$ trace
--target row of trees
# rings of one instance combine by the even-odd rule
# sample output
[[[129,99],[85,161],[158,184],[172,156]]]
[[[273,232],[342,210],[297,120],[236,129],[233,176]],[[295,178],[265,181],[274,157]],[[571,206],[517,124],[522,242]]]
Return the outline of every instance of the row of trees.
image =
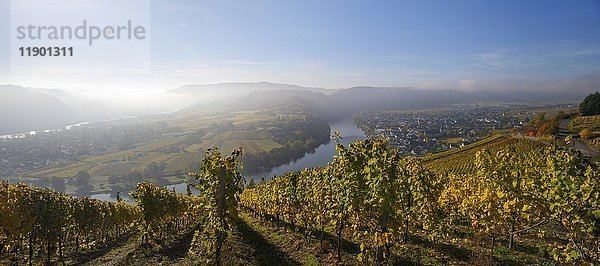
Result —
[[[187,190],[187,195],[178,194],[173,190],[163,188],[147,182],[138,183],[135,191],[132,195],[141,210],[142,218],[140,225],[142,232],[142,243],[148,242],[149,238],[162,238],[167,235],[175,233],[180,230],[192,227],[197,228],[190,247],[189,253],[197,258],[201,263],[206,265],[215,264],[220,265],[222,261],[222,247],[227,235],[237,217],[237,212],[239,197],[244,187],[244,181],[242,176],[238,171],[242,166],[238,159],[242,154],[242,148],[235,149],[229,156],[223,156],[217,148],[210,148],[205,153],[199,172],[190,172],[189,175],[195,178],[197,183],[191,185],[199,190],[199,195],[193,197],[189,184]]]
[[[53,254],[57,254],[60,261],[64,259],[64,250],[69,250],[74,255],[79,254],[81,248],[89,249],[108,242],[126,233],[141,231],[141,244],[147,243],[152,238],[161,238],[176,233],[180,230],[194,227],[206,219],[206,196],[192,196],[189,188],[187,195],[179,194],[172,190],[145,182],[139,183],[132,195],[136,202],[137,206],[128,205],[117,196],[119,202],[108,202],[87,198],[76,198],[47,189],[35,188],[22,184],[11,185],[3,181],[0,185],[0,233],[0,258],[9,252],[18,259],[26,253],[28,262],[33,263],[35,255],[46,254],[46,264],[50,264]]]
[[[554,135],[559,131],[559,125],[560,121],[569,116],[561,111],[554,116],[548,119],[546,119],[544,112],[538,113],[523,129],[524,133],[529,136],[541,138],[542,137],[550,138]]]
[[[478,153],[476,160],[477,173],[473,175],[459,176],[451,176],[443,198],[450,213],[455,217],[468,217],[473,228],[482,235],[493,239],[503,237],[508,240],[508,247],[513,249],[516,236],[532,231],[543,234],[545,230],[535,230],[546,224],[551,223],[559,228],[556,233],[567,240],[568,244],[557,242],[549,244],[546,249],[554,259],[561,262],[597,262],[599,258],[598,250],[599,246],[598,240],[600,225],[600,173],[597,165],[585,162],[577,152],[555,146],[547,148],[542,155],[534,152],[512,149],[504,150],[493,153],[483,151]]]
[[[451,238],[451,230],[463,221],[468,221],[477,238],[491,240],[493,248],[499,238],[507,239],[509,249],[515,246],[515,237],[531,231],[542,232],[541,226],[551,223],[559,227],[558,234],[569,242],[554,241],[546,246],[549,255],[561,262],[598,262],[598,241],[600,222],[600,173],[597,165],[584,162],[576,152],[558,147],[549,147],[543,156],[526,150],[506,149],[494,153],[484,151],[478,152],[475,162],[477,171],[473,174],[436,174],[423,167],[417,159],[402,157],[383,140],[373,139],[354,143],[347,147],[338,145],[338,155],[327,167],[309,169],[284,175],[243,191],[240,201],[241,205],[264,218],[276,221],[283,219],[292,224],[299,223],[311,231],[322,232],[330,228],[338,236],[338,256],[341,238],[345,236],[360,244],[361,250],[357,260],[381,263],[390,255],[390,247],[406,243],[416,233],[427,236],[434,243]]]

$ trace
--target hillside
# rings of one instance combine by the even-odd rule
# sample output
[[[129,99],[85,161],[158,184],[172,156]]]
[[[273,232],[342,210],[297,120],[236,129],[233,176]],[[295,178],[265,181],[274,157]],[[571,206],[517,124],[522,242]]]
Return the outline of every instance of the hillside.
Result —
[[[52,94],[53,91],[44,92],[43,90],[26,88],[12,85],[0,85],[0,122],[0,135],[18,133],[26,131],[44,129],[52,129],[79,122],[81,118],[73,108]]]
[[[321,93],[329,94],[335,92],[335,90],[330,90],[312,87],[306,87],[289,84],[265,82],[241,82],[237,83],[230,83],[208,84],[194,84],[186,85],[170,90],[169,93],[184,94],[193,95],[193,94],[216,93],[230,93],[243,94],[255,91],[275,91],[279,90],[320,92]]]
[[[586,95],[580,92],[571,93],[544,91],[511,90],[499,91],[491,91],[481,90],[465,91],[453,89],[426,90],[409,87],[375,87],[363,86],[332,90],[304,87],[293,85],[261,82],[259,83],[229,83],[206,85],[188,85],[169,91],[170,94],[176,94],[185,95],[197,103],[181,110],[181,112],[194,112],[212,109],[243,110],[256,108],[283,101],[301,102],[329,121],[333,121],[349,114],[358,112],[380,110],[392,110],[451,107],[457,105],[490,104],[531,104],[543,102],[578,102]]]
[[[340,147],[340,153],[328,166],[289,173],[258,184],[243,185],[236,158],[242,154],[235,151],[228,157],[216,151],[208,151],[200,173],[190,173],[199,182],[194,186],[204,193],[194,196],[190,190],[186,195],[148,183],[139,183],[133,193],[137,206],[70,197],[50,190],[0,183],[0,219],[5,230],[0,232],[0,251],[8,244],[18,247],[12,252],[0,252],[0,263],[25,263],[30,259],[37,262],[96,265],[139,265],[158,264],[181,265],[211,264],[218,260],[224,265],[362,265],[376,262],[394,265],[416,264],[431,265],[479,265],[487,263],[509,265],[565,263],[570,264],[598,263],[595,224],[600,197],[597,165],[585,161],[566,147],[551,147],[529,139],[502,137],[492,137],[463,149],[425,158],[425,168],[416,160],[400,156],[381,139],[359,141],[347,147]],[[219,171],[228,185],[227,191],[219,192]],[[95,217],[104,217],[101,223],[88,223]],[[22,227],[22,220],[33,221],[31,227]],[[474,156],[482,148],[492,152]],[[30,205],[44,207],[33,212]],[[219,211],[218,204],[224,204],[224,211]],[[30,242],[20,240],[27,235]],[[578,248],[567,243],[578,243]]]
[[[265,107],[274,104],[281,104],[281,103],[293,105],[298,104],[304,106],[308,109],[317,114],[322,118],[328,121],[333,121],[339,118],[348,116],[348,113],[344,111],[344,108],[339,108],[334,98],[330,97],[323,93],[299,90],[280,90],[276,91],[253,91],[229,104],[229,108],[236,110],[250,110]]]
[[[547,148],[547,144],[537,141],[525,138],[513,138],[505,136],[497,135],[465,146],[461,148],[453,149],[437,154],[430,155],[423,158],[424,165],[438,173],[473,174],[476,172],[475,161],[477,152],[484,150],[493,153],[506,149],[531,151],[537,153],[541,156],[542,151]]]
[[[219,102],[215,105],[229,105],[233,102],[249,94],[256,92],[288,91],[303,92],[310,92],[328,94],[335,92],[335,90],[329,90],[320,88],[304,87],[295,85],[265,82],[241,82],[239,83],[220,83],[218,84],[186,85],[167,91],[166,94],[179,95],[185,96],[191,102],[197,102],[187,109],[197,109],[202,107],[205,105],[214,106],[216,102]]]

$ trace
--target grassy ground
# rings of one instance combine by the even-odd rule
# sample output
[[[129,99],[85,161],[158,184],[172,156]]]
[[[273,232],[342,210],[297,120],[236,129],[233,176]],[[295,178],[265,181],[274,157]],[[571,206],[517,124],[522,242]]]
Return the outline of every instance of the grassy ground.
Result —
[[[531,265],[552,265],[552,260],[544,248],[557,241],[556,236],[540,236],[524,233],[516,238],[515,248],[511,250],[507,249],[508,242],[503,238],[496,239],[494,250],[491,254],[490,239],[480,239],[473,237],[474,233],[470,227],[455,225],[451,231],[451,237],[446,241],[433,243],[417,232],[411,233],[410,240],[399,243],[391,248],[388,265]],[[363,265],[356,260],[358,244],[348,241],[352,237],[347,235],[342,243],[341,255],[341,261],[337,260],[336,251],[335,236],[331,234],[331,230],[326,231],[324,249],[320,249],[320,242],[314,233],[307,238],[302,234],[303,228],[290,229],[289,224],[280,227],[253,217],[250,213],[241,212],[241,223],[237,227],[243,238],[258,242],[260,247],[265,246],[270,251],[266,253],[257,253],[260,259],[258,265],[294,265],[298,264],[307,265]],[[548,224],[541,229],[554,232],[556,225]],[[477,240],[467,240],[466,236]],[[247,242],[240,242],[245,246]]]
[[[152,241],[148,244],[140,245],[140,235],[136,234],[129,238],[124,243],[113,248],[101,255],[88,260],[80,261],[84,265],[149,265],[195,265],[194,261],[188,256],[188,252],[194,233],[194,229],[182,231],[178,234],[168,237],[161,241]]]
[[[312,236],[307,238],[301,233],[289,227],[280,227],[274,226],[269,222],[265,222],[253,217],[253,216],[243,212],[240,215],[241,219],[238,225],[238,230],[252,239],[257,238],[263,241],[267,241],[272,248],[277,250],[274,254],[280,254],[274,257],[268,256],[262,258],[267,262],[274,262],[260,265],[344,265],[357,265],[355,254],[356,247],[348,246],[344,246],[341,252],[341,261],[337,260],[336,249],[333,243],[333,236],[327,235],[324,247],[325,248],[321,249],[320,240]],[[285,259],[288,263],[276,263],[278,257]]]
[[[245,213],[241,213],[235,224],[235,228],[228,234],[223,247],[223,265],[357,265],[354,254],[343,250],[342,255],[342,261],[338,262],[335,253],[335,249],[330,245],[321,251],[319,240],[311,237],[307,239],[301,234],[290,229],[276,228]],[[163,242],[152,242],[148,245],[140,246],[140,238],[137,234],[93,255],[85,256],[66,264],[76,263],[86,265],[201,265],[201,260],[187,254],[193,235],[193,231],[185,231]]]
[[[571,105],[559,104],[555,105],[539,104],[541,105],[525,106],[511,106],[507,113],[511,115],[520,119],[531,118],[540,113],[545,113],[545,117],[549,118],[553,117],[560,112],[569,113],[577,113],[578,109],[576,105]]]
[[[487,150],[491,152],[496,152],[504,149],[513,148],[520,151],[534,151],[541,152],[547,145],[539,141],[533,140],[526,138],[518,138],[505,136],[494,139],[485,139],[479,142],[476,142],[461,148],[451,150],[430,156],[426,156],[423,160],[425,166],[436,172],[441,174],[445,173],[466,174],[471,174],[476,170],[475,163],[476,153],[481,150]]]

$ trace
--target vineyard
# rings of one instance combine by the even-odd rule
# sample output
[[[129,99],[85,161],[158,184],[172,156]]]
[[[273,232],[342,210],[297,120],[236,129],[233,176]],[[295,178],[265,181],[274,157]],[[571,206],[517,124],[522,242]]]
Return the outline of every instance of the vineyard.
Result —
[[[572,151],[557,147],[544,147],[525,140],[503,140],[485,150],[476,151],[474,156],[466,156],[465,167],[460,165],[444,174],[429,170],[415,159],[399,157],[396,151],[387,147],[385,141],[375,140],[359,141],[347,147],[339,146],[339,155],[326,167],[291,173],[245,190],[241,196],[240,204],[263,219],[302,225],[304,232],[317,232],[321,237],[326,229],[338,235],[338,246],[344,236],[360,245],[359,262],[381,263],[392,258],[394,248],[409,244],[413,238],[427,238],[431,246],[468,241],[472,243],[488,243],[491,255],[500,243],[506,243],[508,249],[513,250],[519,238],[526,242],[536,242],[541,255],[528,263],[538,263],[545,258],[563,263],[597,263],[599,252],[598,239],[600,214],[599,210],[600,198],[598,165],[587,165]]]
[[[505,137],[503,138],[498,138],[494,141],[490,142],[485,140],[472,144],[479,144],[475,148],[471,148],[453,153],[446,156],[428,156],[422,159],[423,165],[438,173],[470,174],[476,173],[477,168],[475,161],[477,152],[483,149],[492,152],[496,152],[504,150],[522,151],[526,151],[532,154],[531,156],[541,158],[547,145],[541,142],[523,138],[511,138]]]
[[[451,149],[437,153],[425,156],[423,159],[423,162],[437,160],[435,159],[446,157],[470,150],[475,150],[475,151],[488,144],[492,144],[502,139],[508,138],[505,136],[500,134],[496,134],[473,143],[468,144],[462,147]]]
[[[405,157],[381,139],[370,139],[337,146],[338,153],[328,165],[285,174],[264,182],[245,184],[239,171],[241,148],[224,157],[217,149],[207,149],[200,170],[189,174],[197,180],[198,196],[185,195],[147,183],[139,183],[132,194],[137,206],[70,197],[50,190],[1,183],[0,190],[0,257],[16,263],[69,261],[76,264],[79,252],[89,252],[124,235],[135,236],[140,247],[151,247],[182,231],[194,232],[185,255],[195,264],[296,264],[279,251],[287,246],[304,248],[303,256],[317,259],[302,262],[308,264],[364,264],[393,265],[410,263],[443,265],[452,264],[598,264],[600,257],[600,170],[597,164],[584,160],[577,152],[565,147],[553,146],[526,139],[502,137],[471,148],[429,159]],[[254,255],[240,255],[249,246],[255,246]],[[257,256],[260,260],[251,263],[244,259],[248,256]]]
[[[573,131],[578,132],[585,128],[589,128],[592,131],[600,131],[600,115],[595,115],[593,116],[583,116],[574,118],[571,122],[569,126],[569,128]]]
[[[33,262],[35,256],[45,256],[45,262],[50,263],[55,253],[62,262],[65,253],[77,254],[113,240],[122,235],[130,233],[141,217],[140,208],[129,205],[123,202],[111,203],[86,198],[80,199],[46,189],[32,188],[23,184],[13,185],[3,182],[0,186],[0,223],[2,230],[0,234],[0,255],[8,257],[15,261]]]

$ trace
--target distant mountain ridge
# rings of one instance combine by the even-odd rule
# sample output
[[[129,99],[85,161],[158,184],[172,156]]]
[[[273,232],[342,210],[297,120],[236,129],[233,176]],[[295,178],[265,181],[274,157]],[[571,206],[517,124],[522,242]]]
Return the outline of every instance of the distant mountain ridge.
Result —
[[[574,90],[569,89],[557,90],[556,83],[551,91],[525,90],[521,87],[517,90],[472,90],[466,91],[455,89],[417,89],[409,87],[378,87],[360,86],[335,90],[278,83],[262,82],[226,83],[199,85],[187,85],[167,91],[163,96],[174,96],[187,99],[189,104],[182,104],[171,97],[165,97],[159,101],[171,102],[175,105],[181,105],[181,111],[192,112],[218,107],[227,110],[240,110],[258,108],[272,103],[293,101],[305,105],[329,121],[361,111],[442,107],[459,104],[500,103],[569,102],[578,102],[600,85],[600,79],[587,78]],[[28,88],[14,85],[0,85],[0,135],[17,133],[26,131],[55,128],[78,122],[114,118],[116,111],[108,107],[103,108],[91,99],[80,103],[81,97],[75,96],[66,90],[52,89]]]
[[[205,104],[209,98],[212,101],[216,100],[229,102],[239,97],[255,91],[302,91],[319,92],[325,94],[330,94],[335,92],[337,90],[330,90],[321,88],[305,87],[289,84],[265,82],[237,82],[235,83],[199,84],[185,85],[168,91],[168,93],[184,95],[193,98],[199,102],[204,102]]]
[[[208,90],[225,90],[239,92],[265,91],[278,90],[287,90],[291,91],[298,90],[316,92],[320,92],[326,94],[334,93],[337,90],[332,90],[313,87],[306,87],[290,84],[279,83],[263,82],[233,82],[231,83],[203,84],[195,84],[185,85],[171,90],[168,92],[183,94],[196,93]]]
[[[262,82],[254,83],[225,83],[201,85],[187,85],[169,91],[169,93],[185,94],[185,96],[202,98],[217,94],[223,98],[222,103],[229,105],[238,105],[247,108],[251,106],[255,107],[273,100],[280,100],[287,97],[298,97],[319,106],[326,102],[338,109],[345,109],[349,111],[381,109],[398,109],[443,106],[452,104],[485,102],[508,103],[528,103],[552,101],[558,101],[562,102],[569,101],[575,102],[580,101],[589,93],[594,91],[593,84],[585,83],[585,87],[590,89],[567,90],[563,91],[551,90],[527,90],[520,88],[513,90],[508,89],[498,90],[473,90],[443,89],[416,89],[412,87],[382,87],[360,86],[333,90],[311,87],[305,87],[288,84]]]
[[[458,104],[511,103],[523,104],[541,102],[579,102],[586,96],[588,92],[568,92],[520,91],[463,91],[455,89],[437,90],[430,90],[416,89],[409,87],[373,87],[361,86],[338,90],[329,95],[308,91],[297,90],[293,91],[278,90],[266,91],[255,91],[240,97],[228,104],[233,109],[254,109],[277,101],[292,100],[302,103],[328,120],[334,120],[355,112],[366,111],[447,107]]]

